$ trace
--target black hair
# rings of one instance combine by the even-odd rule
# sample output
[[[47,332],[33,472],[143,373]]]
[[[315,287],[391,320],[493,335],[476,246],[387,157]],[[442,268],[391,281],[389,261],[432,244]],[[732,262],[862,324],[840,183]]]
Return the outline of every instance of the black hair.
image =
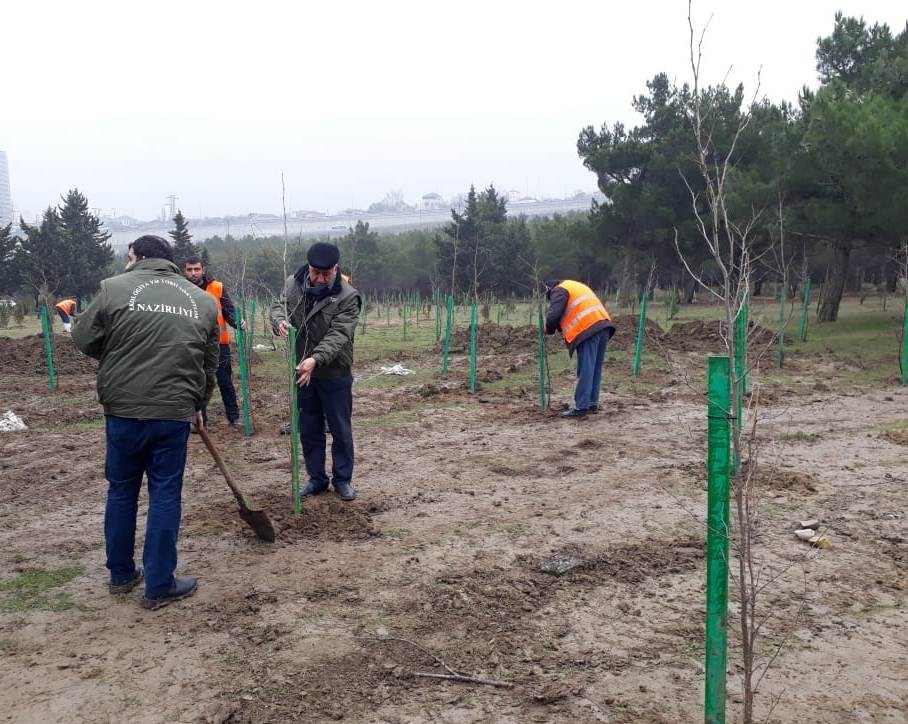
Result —
[[[153,235],[143,235],[128,245],[132,250],[137,258],[161,258],[173,262],[174,260],[172,247],[166,240],[161,237]]]
[[[203,266],[205,266],[204,262],[199,255],[192,255],[183,260],[183,264],[184,268],[187,264],[200,264]]]

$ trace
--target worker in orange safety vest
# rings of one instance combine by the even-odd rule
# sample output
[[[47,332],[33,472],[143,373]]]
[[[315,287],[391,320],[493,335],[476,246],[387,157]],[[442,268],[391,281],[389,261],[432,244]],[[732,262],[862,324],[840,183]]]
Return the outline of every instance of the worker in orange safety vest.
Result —
[[[209,278],[201,258],[197,256],[191,256],[183,262],[183,272],[185,277],[215,298],[218,309],[219,343],[219,362],[217,372],[217,381],[229,426],[236,428],[240,427],[237,398],[232,378],[230,343],[228,326],[236,328],[238,323],[233,303],[222,282]],[[207,409],[202,409],[203,417],[207,427]],[[242,330],[247,327],[241,319],[239,323]]]
[[[71,332],[72,318],[73,313],[77,306],[76,300],[71,298],[64,299],[56,303],[55,308],[62,321],[63,330],[66,332]]]
[[[560,330],[571,355],[577,354],[577,381],[574,393],[574,402],[567,411],[562,413],[562,417],[577,418],[598,412],[602,369],[608,342],[616,330],[609,315],[601,301],[590,287],[580,282],[569,280],[545,281],[545,291],[549,302],[544,329],[549,336]]]

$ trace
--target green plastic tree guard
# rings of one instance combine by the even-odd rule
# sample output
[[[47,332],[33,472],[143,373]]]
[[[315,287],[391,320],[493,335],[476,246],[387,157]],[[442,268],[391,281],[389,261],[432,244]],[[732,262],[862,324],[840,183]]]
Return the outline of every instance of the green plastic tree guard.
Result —
[[[447,309],[445,335],[443,347],[443,355],[442,376],[447,377],[449,369],[449,356],[450,344],[452,333],[454,309],[454,300],[453,295],[449,295],[447,301]]]
[[[248,381],[249,373],[247,353],[246,336],[244,331],[239,324],[235,331],[238,356],[242,406],[242,411],[245,436],[252,436],[252,431]],[[245,321],[243,316],[240,321]]]
[[[291,459],[292,481],[292,492],[294,511],[295,515],[299,515],[301,511],[299,455],[299,422],[298,399],[298,389],[296,381],[296,342],[297,332],[294,327],[290,325],[288,341],[288,356],[291,414]]]
[[[546,361],[544,333],[545,333],[542,307],[541,303],[537,305],[537,350],[539,377],[539,393],[540,407],[545,409],[547,401],[546,398]]]
[[[730,425],[729,414],[729,358],[724,356],[710,356],[708,362],[708,446],[707,457],[708,489],[707,512],[707,567],[705,673],[705,724],[725,724],[728,604],[729,502]]]
[[[49,389],[55,390],[57,386],[57,382],[55,373],[52,340],[52,332],[46,304],[41,306],[41,321],[46,365]]]
[[[808,322],[811,288],[811,279],[808,277],[805,281],[802,300],[802,306],[800,323],[799,328],[799,338],[801,342],[806,341],[807,337]]]
[[[642,352],[645,334],[645,324],[647,305],[647,300],[648,294],[645,290],[641,297],[641,303],[634,356],[632,370],[632,376],[636,378],[639,374],[641,363]]]
[[[469,389],[470,392],[475,392],[476,386],[476,368],[477,324],[477,305],[474,301],[471,306],[470,329]]]

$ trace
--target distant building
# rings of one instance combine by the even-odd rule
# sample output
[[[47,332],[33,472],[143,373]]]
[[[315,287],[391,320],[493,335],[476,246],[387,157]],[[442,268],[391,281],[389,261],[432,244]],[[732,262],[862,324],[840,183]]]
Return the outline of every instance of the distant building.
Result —
[[[519,190],[510,190],[505,194],[507,202],[513,202],[518,200],[521,198],[522,194]]]
[[[0,225],[5,226],[13,221],[13,210],[10,183],[8,161],[6,151],[0,150]]]
[[[432,193],[428,193],[422,196],[421,205],[422,210],[445,210],[448,206],[442,196],[433,192]]]

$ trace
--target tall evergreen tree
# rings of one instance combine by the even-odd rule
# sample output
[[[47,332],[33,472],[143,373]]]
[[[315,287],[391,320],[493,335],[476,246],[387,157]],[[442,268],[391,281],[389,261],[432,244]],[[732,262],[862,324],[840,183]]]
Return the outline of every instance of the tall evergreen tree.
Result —
[[[173,241],[174,258],[178,266],[182,267],[183,264],[186,259],[199,253],[198,248],[191,242],[192,236],[188,229],[188,222],[183,215],[181,210],[178,210],[173,219],[174,227],[169,233]]]
[[[15,260],[16,239],[12,234],[12,225],[8,224],[5,226],[0,226],[0,293],[7,294],[11,294],[19,287],[20,283],[16,267]]]
[[[43,214],[40,224],[32,226],[20,218],[20,226],[25,235],[16,249],[15,262],[21,284],[30,287],[48,301],[59,294],[69,292],[71,259],[68,249],[64,241],[62,225],[58,211],[52,207],[48,207]]]
[[[100,282],[106,275],[114,254],[109,242],[110,234],[102,229],[100,219],[89,211],[87,198],[76,189],[72,189],[62,198],[63,202],[59,210],[62,241],[70,266],[67,292],[80,297],[92,294],[97,290]]]

